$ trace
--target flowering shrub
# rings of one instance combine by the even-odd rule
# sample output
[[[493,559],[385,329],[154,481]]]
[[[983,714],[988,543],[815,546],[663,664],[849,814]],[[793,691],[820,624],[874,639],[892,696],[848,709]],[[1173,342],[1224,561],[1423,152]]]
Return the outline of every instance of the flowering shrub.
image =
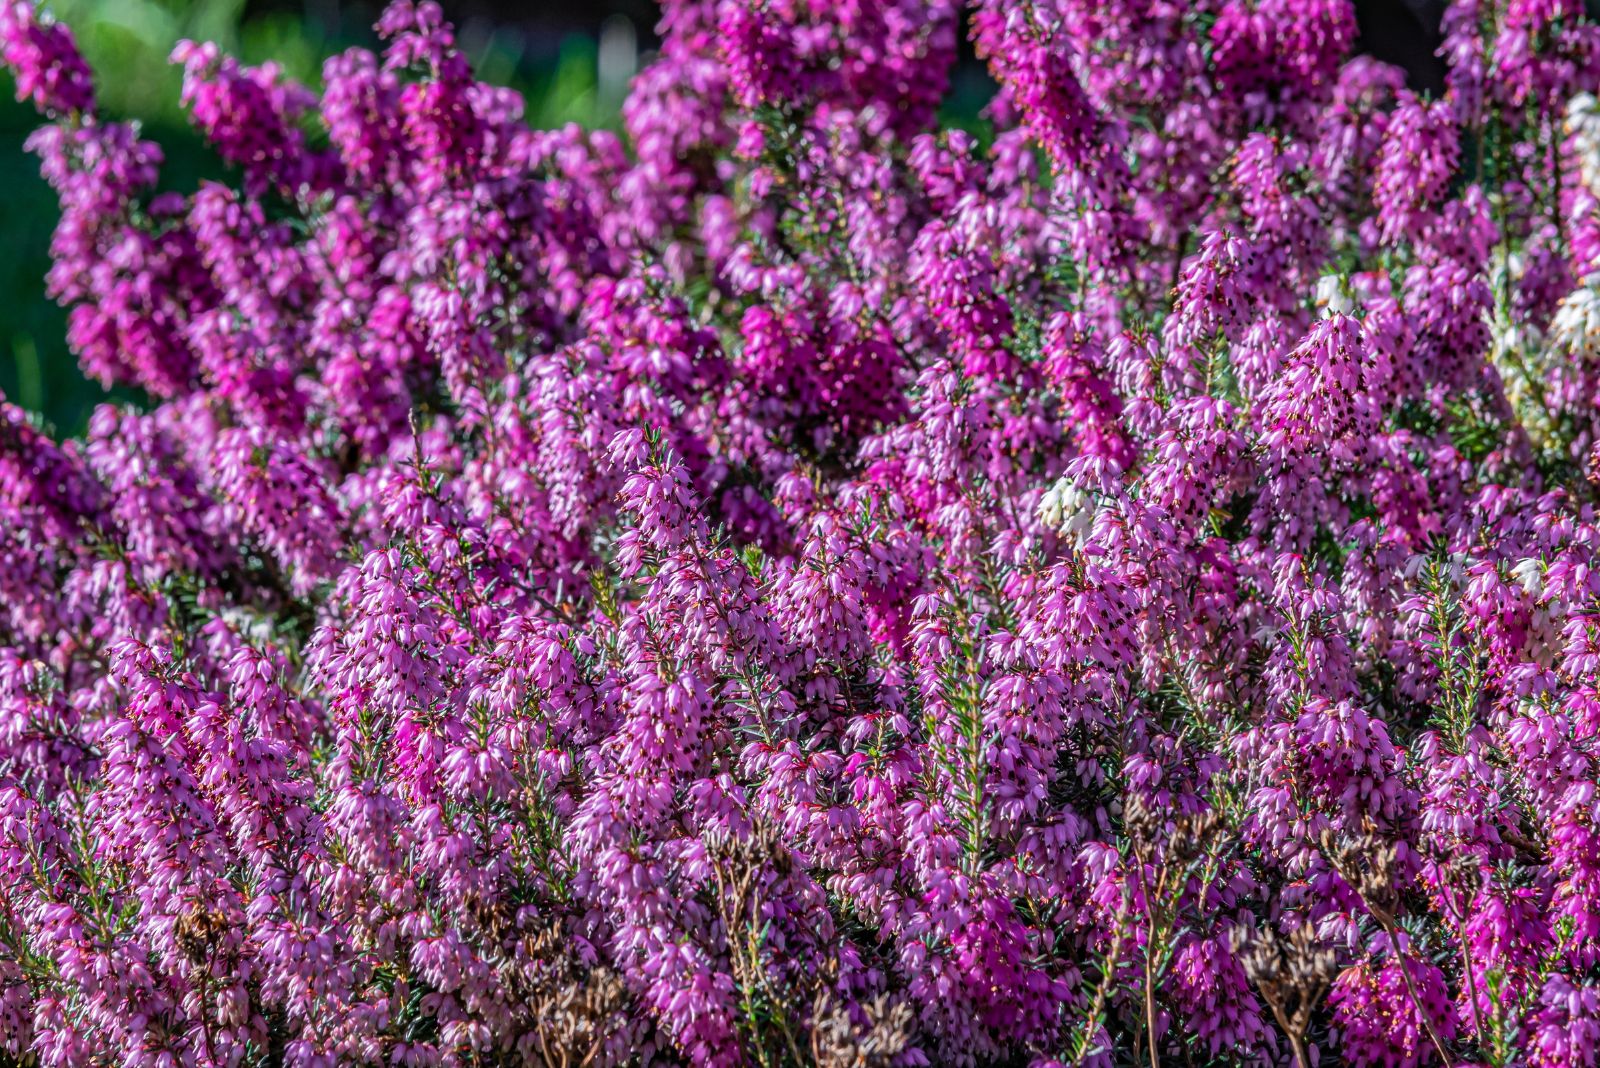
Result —
[[[997,1064],[1595,1065],[1600,1039],[1600,227],[1600,42],[1576,0],[1457,0],[1446,19],[1447,92],[1430,101],[1353,48],[1347,0],[880,0],[672,0],[625,110],[626,134],[528,130],[514,94],[475,82],[435,4],[395,0],[379,22],[387,51],[331,58],[319,93],[191,42],[177,46],[187,107],[238,183],[159,192],[161,149],[102,113],[70,32],[22,0],[0,0],[2,57],[48,122],[31,143],[62,203],[50,281],[85,373],[148,400],[100,407],[83,441],[58,442],[15,406],[0,407],[0,1059],[28,1065]],[[991,143],[936,125],[960,35],[969,32],[997,82]]]

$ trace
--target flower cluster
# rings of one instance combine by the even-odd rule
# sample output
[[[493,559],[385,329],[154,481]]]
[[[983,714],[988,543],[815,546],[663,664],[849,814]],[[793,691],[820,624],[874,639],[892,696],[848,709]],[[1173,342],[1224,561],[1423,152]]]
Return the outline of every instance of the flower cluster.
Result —
[[[23,410],[0,402],[0,1062],[55,1068],[563,1065],[834,1066],[1161,1064],[1594,1066],[1600,1054],[1600,113],[1600,36],[1576,0],[1455,0],[1446,18],[1447,91],[1428,100],[1354,47],[1350,0],[667,0],[656,54],[623,107],[623,133],[529,129],[517,95],[476,81],[436,3],[393,0],[378,25],[385,49],[330,58],[318,90],[188,41],[175,47],[193,122],[238,180],[160,192],[161,149],[102,111],[70,31],[27,0],[0,0],[0,57],[47,123],[29,142],[62,204],[49,280],[85,375],[138,400],[102,405],[82,440],[59,440]],[[963,35],[997,84],[981,138],[937,122]]]

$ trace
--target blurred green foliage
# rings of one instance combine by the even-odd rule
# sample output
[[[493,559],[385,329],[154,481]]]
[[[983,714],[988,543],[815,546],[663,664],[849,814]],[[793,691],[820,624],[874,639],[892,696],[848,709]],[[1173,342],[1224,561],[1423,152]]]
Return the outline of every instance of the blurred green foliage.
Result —
[[[318,87],[323,57],[352,45],[378,46],[371,30],[379,5],[343,4],[337,26],[282,12],[246,16],[244,0],[47,0],[46,6],[72,27],[95,73],[101,108],[110,119],[140,119],[145,136],[160,143],[166,155],[162,188],[190,191],[203,179],[224,179],[227,173],[191,128],[180,105],[181,71],[167,62],[174,44],[183,38],[213,41],[248,64],[275,60],[290,77]],[[62,435],[80,434],[105,392],[83,378],[65,343],[66,315],[45,293],[50,239],[58,215],[55,197],[38,174],[37,162],[22,146],[41,120],[29,107],[16,103],[9,74],[0,77],[0,248],[0,393],[41,415]],[[616,126],[618,101],[602,99],[596,85],[595,42],[578,34],[564,40],[555,59],[533,57],[515,33],[471,22],[460,28],[460,44],[484,80],[517,88],[526,95],[529,123],[546,128],[573,121],[592,126]]]

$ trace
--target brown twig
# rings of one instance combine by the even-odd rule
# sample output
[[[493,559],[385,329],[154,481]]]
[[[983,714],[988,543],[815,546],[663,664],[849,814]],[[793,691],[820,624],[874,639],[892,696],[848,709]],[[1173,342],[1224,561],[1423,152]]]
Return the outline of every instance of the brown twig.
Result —
[[[1385,932],[1417,1015],[1446,1068],[1452,1064],[1452,1059],[1418,993],[1401,948],[1400,931],[1393,912],[1382,900],[1394,894],[1393,846],[1366,834],[1356,841],[1337,843],[1331,831],[1326,831],[1322,838],[1322,852],[1340,876],[1356,893],[1369,913]],[[1363,868],[1362,859],[1368,862]]]

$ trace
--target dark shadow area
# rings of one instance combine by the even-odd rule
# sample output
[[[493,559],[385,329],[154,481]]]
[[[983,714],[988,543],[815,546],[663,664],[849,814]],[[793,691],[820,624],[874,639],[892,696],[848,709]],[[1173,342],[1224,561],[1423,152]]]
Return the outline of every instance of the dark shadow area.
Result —
[[[1355,4],[1359,31],[1359,47],[1362,52],[1406,70],[1408,83],[1416,90],[1437,96],[1443,92],[1445,67],[1437,54],[1441,41],[1440,25],[1448,0],[1356,0]]]

